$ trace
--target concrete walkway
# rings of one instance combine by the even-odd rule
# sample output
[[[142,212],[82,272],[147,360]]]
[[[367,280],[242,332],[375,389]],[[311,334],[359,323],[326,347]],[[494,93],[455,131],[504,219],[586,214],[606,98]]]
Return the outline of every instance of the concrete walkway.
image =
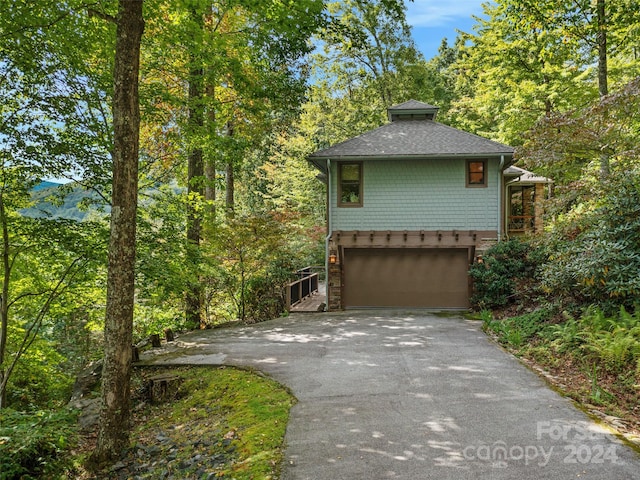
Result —
[[[159,364],[216,364],[254,366],[289,387],[300,401],[292,410],[286,436],[287,444],[283,480],[436,479],[440,480],[489,479],[582,479],[605,480],[640,479],[640,456],[590,420],[569,401],[548,388],[542,380],[486,337],[479,322],[441,317],[424,312],[362,311],[337,313],[301,314],[252,326],[193,332],[181,337],[175,346],[168,347],[163,354],[146,354],[142,359]]]

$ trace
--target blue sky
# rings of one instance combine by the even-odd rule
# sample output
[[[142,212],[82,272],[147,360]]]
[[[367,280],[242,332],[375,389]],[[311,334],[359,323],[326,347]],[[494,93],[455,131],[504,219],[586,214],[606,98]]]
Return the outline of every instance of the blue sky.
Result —
[[[473,15],[482,16],[482,5],[486,0],[416,0],[412,1],[404,0],[407,7],[406,19],[408,24],[412,26],[413,37],[419,49],[427,60],[435,56],[442,39],[446,37],[451,46],[457,35],[456,30],[471,31],[472,26],[475,22]]]

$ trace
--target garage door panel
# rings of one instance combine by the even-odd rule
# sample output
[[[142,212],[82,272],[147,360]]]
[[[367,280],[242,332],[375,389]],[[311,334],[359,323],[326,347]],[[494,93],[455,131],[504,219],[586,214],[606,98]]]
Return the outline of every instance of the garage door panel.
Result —
[[[466,249],[346,249],[344,255],[344,304],[346,308],[365,307],[414,307],[437,308],[468,308],[468,257]]]

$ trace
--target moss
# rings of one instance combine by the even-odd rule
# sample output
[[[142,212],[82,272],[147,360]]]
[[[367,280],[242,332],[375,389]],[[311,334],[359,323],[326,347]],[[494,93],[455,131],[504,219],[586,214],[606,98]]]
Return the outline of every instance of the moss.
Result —
[[[296,399],[280,384],[255,372],[227,367],[180,367],[174,369],[146,368],[140,369],[142,377],[168,372],[181,378],[181,383],[174,400],[164,405],[147,407],[137,413],[138,425],[132,436],[133,448],[131,462],[135,462],[135,456],[144,457],[141,453],[153,448],[157,458],[170,459],[157,462],[156,467],[147,467],[145,474],[153,476],[168,471],[186,478],[200,478],[204,472],[208,475],[212,473],[221,478],[249,479],[254,478],[278,478],[283,454],[283,442],[290,409]],[[140,460],[154,466],[154,459],[141,458]]]

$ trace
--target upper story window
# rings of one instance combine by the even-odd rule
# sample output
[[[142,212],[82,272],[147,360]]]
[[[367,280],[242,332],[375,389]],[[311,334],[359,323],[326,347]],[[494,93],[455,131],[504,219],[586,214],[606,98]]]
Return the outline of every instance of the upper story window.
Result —
[[[466,187],[487,187],[487,160],[467,160],[466,167]]]
[[[363,204],[362,162],[355,163],[338,163],[338,206],[343,207],[361,207]]]

